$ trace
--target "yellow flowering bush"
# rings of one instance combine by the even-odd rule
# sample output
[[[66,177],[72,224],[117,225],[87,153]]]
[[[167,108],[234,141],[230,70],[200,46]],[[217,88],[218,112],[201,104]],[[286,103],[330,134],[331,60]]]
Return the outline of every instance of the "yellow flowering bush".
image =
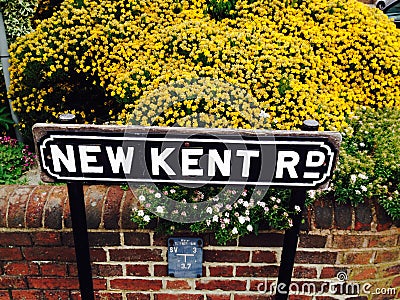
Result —
[[[11,96],[20,117],[22,127],[30,128],[34,122],[53,121],[61,113],[76,113],[82,122],[104,123],[111,121],[122,123],[132,119],[138,124],[148,124],[149,103],[145,96],[178,80],[189,80],[206,77],[217,79],[246,91],[252,100],[247,112],[252,122],[237,122],[226,104],[210,106],[206,100],[198,98],[196,103],[182,103],[183,107],[167,106],[174,111],[156,120],[156,125],[170,125],[188,113],[196,113],[196,118],[211,126],[214,120],[206,119],[216,111],[222,117],[214,117],[220,127],[246,127],[251,123],[263,128],[296,129],[306,119],[315,119],[321,123],[321,129],[341,130],[347,126],[346,119],[359,105],[375,108],[399,106],[400,86],[400,33],[392,22],[379,10],[370,8],[355,0],[340,1],[288,0],[196,0],[186,1],[164,0],[118,0],[114,1],[84,0],[65,0],[50,18],[43,20],[33,32],[19,39],[11,48]],[[262,125],[255,120],[262,114]],[[180,125],[186,125],[182,118]]]

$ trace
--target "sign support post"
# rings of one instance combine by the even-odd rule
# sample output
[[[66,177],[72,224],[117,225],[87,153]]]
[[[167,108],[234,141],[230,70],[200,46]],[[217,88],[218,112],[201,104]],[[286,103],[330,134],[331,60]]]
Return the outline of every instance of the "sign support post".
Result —
[[[87,300],[94,300],[94,295],[92,273],[90,259],[90,251],[88,237],[86,215],[83,185],[81,182],[68,182],[67,186],[70,210],[74,241],[78,272],[80,290],[82,299]],[[71,114],[65,114],[60,116],[59,120],[65,124],[73,124],[75,121],[75,116]]]
[[[299,236],[301,223],[307,195],[307,188],[293,188],[291,191],[291,195],[289,207],[290,210],[294,211],[297,206],[301,210],[295,215],[292,216],[293,226],[289,229],[285,231],[280,265],[277,285],[276,290],[276,300],[284,300],[288,299],[292,275]],[[307,131],[317,131],[319,126],[318,122],[313,120],[306,120],[303,124],[302,130]]]

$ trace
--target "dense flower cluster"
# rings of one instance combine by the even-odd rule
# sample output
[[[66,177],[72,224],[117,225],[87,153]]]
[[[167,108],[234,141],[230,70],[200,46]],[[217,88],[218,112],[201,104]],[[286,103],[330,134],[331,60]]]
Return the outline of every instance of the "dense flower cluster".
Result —
[[[0,135],[0,184],[12,184],[19,183],[19,178],[36,163],[36,155],[30,151],[28,147],[17,141],[17,140],[7,136],[1,137]]]
[[[217,78],[242,89],[254,97],[265,118],[264,123],[267,128],[288,129],[298,128],[303,120],[310,118],[318,120],[322,128],[340,130],[346,126],[346,118],[360,105],[376,107],[398,106],[400,94],[400,58],[399,43],[400,33],[382,12],[370,8],[355,0],[339,1],[294,0],[290,1],[260,0],[217,1],[199,0],[184,1],[162,0],[73,1],[66,0],[52,17],[39,24],[36,31],[20,39],[12,48],[12,75],[11,94],[24,126],[29,126],[38,121],[50,121],[61,113],[72,112],[78,115],[82,121],[100,123],[112,120],[122,123],[126,121],[126,112],[142,107],[141,96],[159,87],[180,79],[207,77]],[[205,102],[197,113],[209,113]],[[173,114],[159,122],[170,125]],[[148,118],[135,118],[139,123],[148,124]],[[255,119],[260,113],[250,111]]]

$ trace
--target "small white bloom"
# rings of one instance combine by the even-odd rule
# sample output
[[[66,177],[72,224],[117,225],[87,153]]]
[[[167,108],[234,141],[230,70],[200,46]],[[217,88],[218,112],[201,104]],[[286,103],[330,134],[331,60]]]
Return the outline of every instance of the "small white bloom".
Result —
[[[360,187],[363,192],[367,192],[368,189],[366,189],[368,188],[362,185],[361,187]]]
[[[160,193],[156,193],[154,196],[157,198],[161,198],[161,194]]]
[[[356,194],[359,195],[362,193],[358,190],[355,190]]]
[[[248,225],[247,226],[247,230],[250,232],[254,231],[253,230],[253,226],[250,224]]]
[[[247,216],[250,215],[250,211],[248,210],[246,210],[245,212],[245,216],[246,214]]]
[[[143,217],[144,215],[144,211],[142,210],[138,210],[137,214],[138,216]]]
[[[361,147],[365,147],[365,145],[362,141],[361,143],[359,143],[360,148]]]
[[[139,197],[139,201],[145,201],[145,199],[146,199],[144,195],[140,195]]]
[[[269,211],[269,207],[264,207],[265,214],[266,213],[270,212]]]
[[[263,110],[262,109],[259,115],[259,117],[264,118],[268,118],[271,116]]]
[[[229,212],[225,212],[224,216],[225,214],[225,217],[229,217],[230,216]]]
[[[240,224],[244,224],[246,220],[244,216],[240,216],[239,215],[238,220]]]
[[[230,219],[228,218],[224,218],[223,221],[225,224],[229,224],[230,223]]]
[[[238,235],[238,230],[235,226],[232,230],[232,234],[236,235],[237,233]]]
[[[257,205],[264,208],[266,205],[266,203],[261,201],[259,201],[258,200]]]
[[[243,206],[247,208],[249,206],[249,202],[248,201],[244,201],[243,204]]]
[[[360,174],[362,173],[358,174],[358,176],[360,179],[367,180],[368,178],[369,177],[364,174]]]
[[[357,178],[358,177],[354,174],[351,174],[350,178],[351,182],[351,183],[355,183],[355,182]]]
[[[277,198],[279,199],[276,199],[276,203],[279,204],[281,203],[281,199]]]
[[[177,191],[175,189],[171,189],[170,192],[172,194],[173,194]]]
[[[208,226],[210,226],[211,222],[211,220],[210,219],[206,220],[207,227]]]
[[[213,222],[218,222],[219,218],[218,215],[214,215],[212,219]]]
[[[300,212],[301,210],[300,206],[296,205],[294,206],[296,207],[294,207],[297,212]]]
[[[149,215],[145,215],[143,218],[143,219],[145,222],[149,222],[150,220],[150,216]]]
[[[158,213],[162,213],[160,214],[164,213],[164,207],[160,206],[157,206],[156,211]]]
[[[212,214],[212,208],[211,207],[207,207],[206,211],[207,213]]]

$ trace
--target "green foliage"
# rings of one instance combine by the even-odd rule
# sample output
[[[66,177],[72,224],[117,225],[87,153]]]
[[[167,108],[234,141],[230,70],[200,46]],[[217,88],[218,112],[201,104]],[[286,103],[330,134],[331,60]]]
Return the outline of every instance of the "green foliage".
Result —
[[[0,184],[13,184],[20,183],[19,179],[24,173],[26,171],[35,164],[35,155],[29,151],[28,146],[24,146],[22,143],[18,143],[16,140],[9,137],[0,137]]]
[[[0,107],[0,130],[4,130],[8,131],[10,129],[10,125],[13,124],[13,119],[12,121],[11,115],[7,106],[2,106],[4,107]]]
[[[400,183],[400,110],[396,109],[384,109],[372,110],[369,107],[357,112],[357,115],[350,120],[350,127],[343,139],[339,165],[336,171],[333,183],[335,199],[339,202],[345,202],[350,201],[354,206],[369,198],[378,199],[381,204],[393,219],[400,219],[400,199],[399,195]]]

